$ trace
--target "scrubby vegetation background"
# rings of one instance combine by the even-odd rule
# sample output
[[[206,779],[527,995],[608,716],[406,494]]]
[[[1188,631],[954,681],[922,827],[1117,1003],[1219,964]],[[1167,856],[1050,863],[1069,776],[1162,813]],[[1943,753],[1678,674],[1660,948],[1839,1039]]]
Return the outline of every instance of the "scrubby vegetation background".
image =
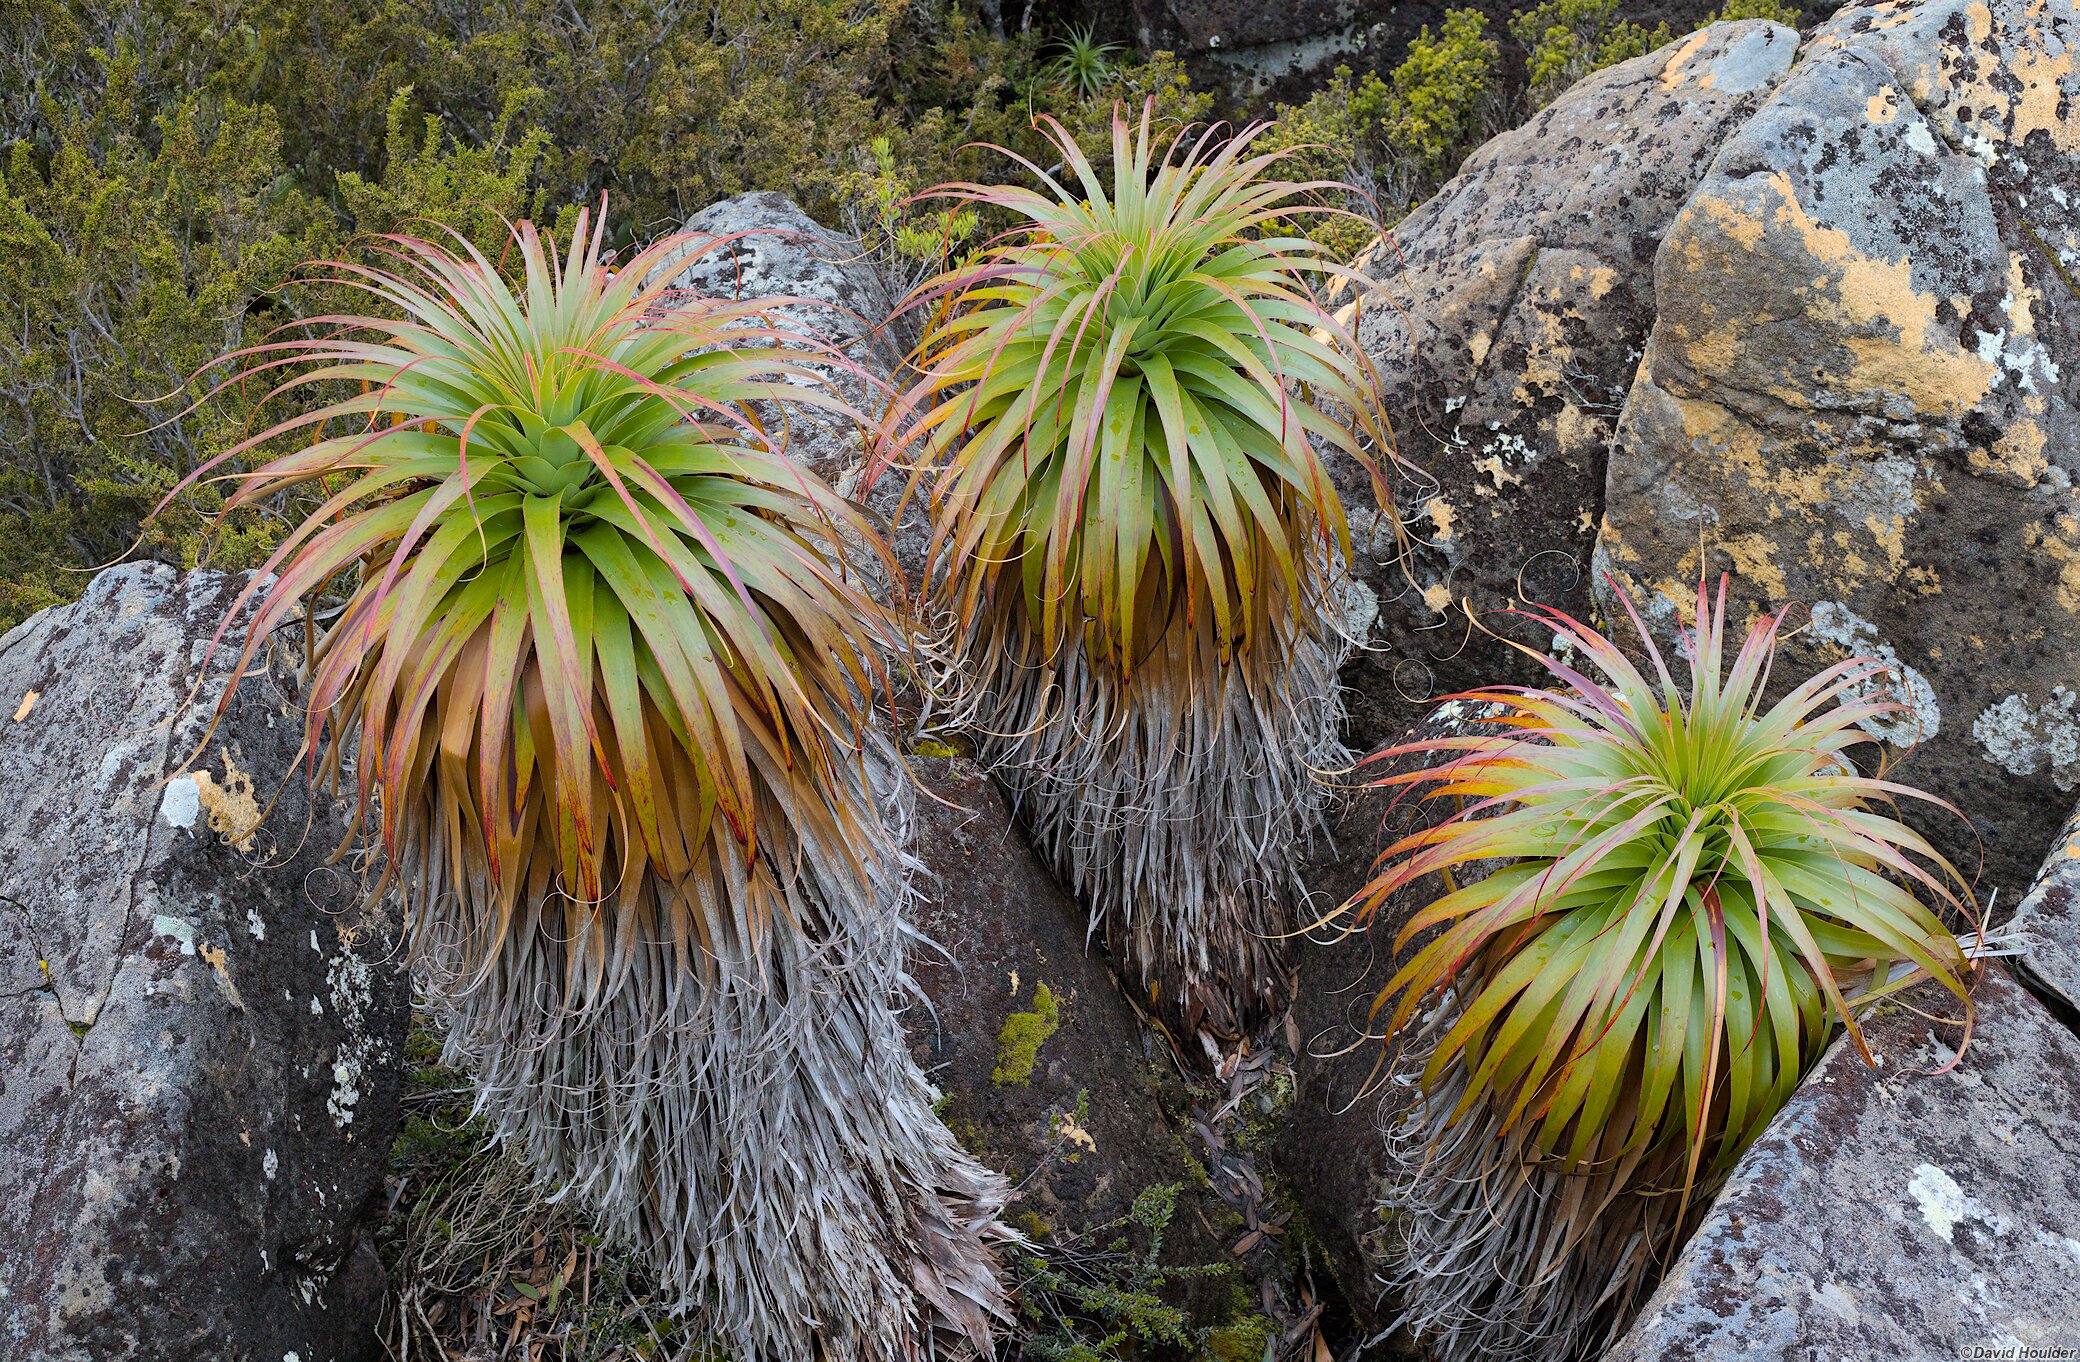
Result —
[[[1024,30],[995,37],[965,0],[285,0],[0,1],[0,552],[0,629],[79,593],[92,569],[127,555],[238,568],[258,563],[286,521],[257,510],[212,529],[213,493],[185,494],[154,523],[147,514],[195,466],[287,409],[260,411],[258,390],[185,412],[206,387],[193,377],[212,357],[352,303],[294,278],[302,260],[366,258],[372,235],[428,218],[497,249],[501,215],[552,222],[607,193],[617,243],[646,240],[721,197],[751,189],[783,188],[820,220],[858,232],[905,277],[987,233],[990,224],[904,206],[913,190],[950,178],[1002,175],[1007,164],[975,143],[1042,152],[1031,118],[1049,112],[1094,144],[1116,101],[1152,98],[1172,118],[1279,116],[1278,142],[1306,147],[1304,171],[1361,187],[1345,201],[1368,220],[1327,219],[1321,231],[1351,251],[1450,175],[1471,148],[1592,69],[1650,49],[1670,35],[1619,18],[1616,0],[1545,0],[1499,28],[1473,9],[1451,11],[1382,71],[1342,72],[1297,108],[1195,89],[1177,59],[1094,42],[1073,62],[1064,46],[1093,15],[1031,11]],[[1777,0],[1733,0],[1727,14],[1788,17]]]

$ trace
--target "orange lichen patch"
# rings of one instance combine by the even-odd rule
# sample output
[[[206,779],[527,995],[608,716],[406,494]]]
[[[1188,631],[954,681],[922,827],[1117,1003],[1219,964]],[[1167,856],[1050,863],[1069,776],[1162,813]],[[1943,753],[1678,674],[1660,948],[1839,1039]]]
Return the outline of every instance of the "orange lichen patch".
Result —
[[[1711,35],[1711,29],[1700,29],[1683,42],[1668,58],[1660,78],[1661,87],[1665,90],[1673,90],[1690,79],[1689,61],[1708,40]],[[1710,89],[1714,73],[1708,72],[1697,83],[1701,88]]]
[[[1422,513],[1427,514],[1436,528],[1431,539],[1440,546],[1453,542],[1456,530],[1457,512],[1450,502],[1441,496],[1433,496],[1422,506]]]
[[[224,783],[218,784],[207,769],[200,768],[188,773],[196,786],[202,808],[207,812],[210,829],[236,850],[246,852],[253,851],[255,834],[262,820],[262,811],[255,800],[253,783],[249,775],[236,768],[227,748],[221,752],[225,771]]]
[[[1921,17],[1923,7],[1919,0],[1896,0],[1892,3],[1871,6],[1860,11],[1859,18],[1864,21],[1861,31],[1839,31],[1810,39],[1802,56],[1808,59],[1818,52],[1861,46],[1870,33],[1881,32],[1908,24]]]
[[[1423,587],[1420,594],[1425,606],[1437,614],[1442,614],[1450,607],[1452,599],[1448,586],[1440,581]]]
[[[1619,278],[1617,272],[1609,266],[1588,267],[1577,263],[1569,271],[1568,278],[1571,283],[1586,284],[1590,297],[1595,300],[1603,300],[1615,287]]]
[[[241,1011],[245,1011],[245,1006],[229,970],[226,950],[203,941],[196,941],[195,951],[205,963],[209,965],[216,976],[219,988],[230,1003]]]
[[[1691,201],[1690,209],[1701,210],[1712,226],[1743,249],[1752,251],[1761,241],[1766,231],[1766,224],[1760,216],[1744,212],[1740,206],[1716,195],[1702,194]]]
[[[2004,303],[2004,311],[2010,322],[2010,330],[2017,336],[2035,336],[2034,305],[2041,295],[2028,281],[2026,260],[2021,253],[2011,251],[2009,256],[2008,283],[2008,297]]]
[[[1696,195],[1673,234],[1685,271],[1702,280],[1733,276],[1786,281],[1804,313],[1838,338],[1839,356],[1824,385],[1834,391],[1858,391],[1891,401],[1903,397],[1928,416],[1957,418],[1979,407],[1999,375],[1998,365],[1958,341],[1938,323],[1939,295],[1916,289],[1911,258],[1885,259],[1863,254],[1844,230],[1813,219],[1788,176],[1780,171]],[[1744,297],[1731,297],[1721,305],[1697,308],[1702,322],[1665,327],[1656,336],[1682,342],[1682,359],[1700,376],[1741,372],[1748,383],[1773,369],[1769,335],[1755,326],[1755,311]],[[1793,406],[1811,405],[1812,377],[1803,375],[1762,386],[1766,394]]]
[[[1833,279],[1817,279],[1812,289],[1815,311],[1851,328],[1894,331],[1893,337],[1850,334],[1843,339],[1855,362],[1853,380],[1859,385],[1907,395],[1922,411],[1960,416],[1976,407],[1990,390],[1997,373],[1995,366],[1941,333],[1936,326],[1937,298],[1914,289],[1911,261],[1905,257],[1889,262],[1857,252],[1844,231],[1814,222],[1796,198],[1786,177],[1775,175],[1770,181],[1782,196],[1776,222],[1797,233],[1816,262],[1833,270]]]
[[[2060,514],[2049,527],[2032,523],[2024,528],[2024,544],[2029,551],[2056,567],[2059,575],[2058,600],[2061,607],[2069,613],[2080,613],[2080,525],[2071,514]]]
[[[1474,489],[1478,495],[1492,497],[1507,486],[1523,484],[1524,474],[1511,470],[1500,454],[1491,454],[1471,461],[1471,467],[1478,472],[1484,474],[1493,481],[1492,488],[1476,482]]]
[[[1964,7],[1963,11],[1967,24],[1967,43],[1972,46],[1978,46],[1991,36],[1994,26],[1994,20],[1990,7],[1981,0]]]
[[[1835,575],[1839,580],[1858,581],[1866,579],[1870,570],[1868,560],[1852,546],[1853,541],[1848,531],[1836,531],[1832,537],[1834,552],[1828,552],[1822,536],[1816,535],[1808,542],[1808,552],[1812,562],[1838,564],[1839,570]]]
[[[1786,578],[1769,537],[1756,533],[1714,538],[1707,529],[1706,538],[1683,551],[1666,572],[1645,583],[1654,595],[1684,607],[1694,602],[1701,574],[1715,575],[1729,565],[1736,577],[1760,591],[1766,599],[1780,601],[1790,598]],[[1614,564],[1621,562],[1640,563],[1640,555],[1624,541],[1607,519],[1599,543],[1605,557]],[[1637,586],[1628,579],[1627,586],[1637,594]]]
[[[1712,400],[1696,398],[1675,398],[1689,448],[1708,455],[1713,468],[1735,476],[1774,503],[1769,511],[1774,519],[1791,511],[1808,511],[1828,505],[1840,492],[1839,480],[1823,468],[1787,468],[1767,449],[1762,432],[1731,410]]]
[[[1554,417],[1554,434],[1556,447],[1563,455],[1574,456],[1601,450],[1608,444],[1610,433],[1608,424],[1599,417],[1572,404],[1561,407]]]
[[[1901,72],[1919,103],[1954,135],[1989,152],[2001,144],[2018,145],[2040,131],[2068,154],[2080,149],[2080,118],[2060,114],[2061,105],[2080,98],[2075,51],[2054,29],[2042,0],[2024,4],[2006,0],[1998,15],[1985,3],[1891,7],[1866,33],[1839,34],[1813,41],[1808,55],[1822,50],[1867,47],[1870,34],[1913,21],[1935,62],[1926,67],[1914,62]],[[1944,29],[1960,15],[1966,28],[1962,42],[1948,37]],[[1968,120],[1956,115],[1969,109]]]
[[[1905,566],[1905,533],[1906,521],[1904,517],[1896,517],[1887,519],[1872,515],[1865,518],[1864,527],[1885,553],[1890,568],[1896,576]]]
[[[1914,578],[1907,557],[1907,529],[1918,507],[1917,486],[1927,473],[1886,445],[1838,449],[1817,460],[1801,442],[1788,449],[1737,411],[1704,397],[1679,397],[1658,389],[1652,395],[1660,412],[1680,422],[1681,434],[1665,428],[1656,443],[1680,441],[1687,454],[1670,472],[1705,505],[1732,512],[1743,532],[1714,539],[1710,517],[1702,540],[1705,551],[1724,554],[1745,578],[1782,595],[1786,580],[1777,553],[1804,560],[1827,580],[1851,586],[1879,579],[1898,581]],[[1701,562],[1694,548],[1684,554],[1676,578],[1688,576],[1693,584]],[[1941,589],[1931,573],[1913,581],[1922,595]],[[1701,566],[1717,572],[1720,561],[1707,557]],[[1647,400],[1636,387],[1635,402]]]
[[[1867,121],[1877,125],[1889,124],[1896,120],[1905,104],[1904,96],[1898,90],[1888,87],[1873,95],[1866,101],[1865,114]]]
[[[1543,397],[1564,391],[1566,371],[1576,358],[1573,348],[1564,342],[1560,317],[1541,309],[1533,312],[1525,322],[1525,353],[1522,368],[1512,394],[1513,403],[1520,409],[1528,407]],[[1579,316],[1572,308],[1563,310],[1565,316]]]
[[[2015,477],[2027,486],[2035,486],[2048,471],[2049,463],[2045,453],[2048,444],[2046,432],[2036,420],[2025,418],[2014,421],[1995,441],[1991,452],[1974,447],[1967,452],[1968,462],[1975,471],[1995,472]]]
[[[1707,539],[1704,547],[1708,553],[1716,549],[1730,560],[1737,575],[1755,584],[1772,600],[1788,599],[1789,594],[1786,578],[1776,562],[1774,546],[1765,535],[1750,533],[1713,542]],[[1698,562],[1694,551],[1681,562],[1683,579],[1688,582],[1699,580],[1703,564]]]

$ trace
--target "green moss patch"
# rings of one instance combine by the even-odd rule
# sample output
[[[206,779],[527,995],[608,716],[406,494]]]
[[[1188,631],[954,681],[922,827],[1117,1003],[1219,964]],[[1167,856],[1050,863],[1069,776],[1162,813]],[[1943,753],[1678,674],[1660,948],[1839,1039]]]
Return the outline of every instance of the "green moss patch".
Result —
[[[1031,1080],[1039,1047],[1059,1029],[1059,1006],[1054,994],[1044,981],[1036,984],[1030,1010],[1012,1012],[1004,1021],[998,1036],[998,1057],[991,1076],[993,1084],[1000,1086],[1025,1085]]]

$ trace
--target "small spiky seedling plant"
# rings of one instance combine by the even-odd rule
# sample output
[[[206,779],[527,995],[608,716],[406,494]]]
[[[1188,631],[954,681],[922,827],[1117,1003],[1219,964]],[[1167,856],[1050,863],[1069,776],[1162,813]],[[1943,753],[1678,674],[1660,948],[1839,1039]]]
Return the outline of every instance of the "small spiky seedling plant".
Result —
[[[878,611],[843,565],[843,543],[879,544],[861,513],[791,461],[756,415],[810,406],[847,418],[827,379],[836,354],[761,318],[792,299],[721,301],[669,291],[659,262],[688,238],[662,240],[612,273],[601,260],[602,229],[581,213],[566,255],[523,222],[514,230],[517,288],[476,247],[385,237],[394,270],[331,265],[329,281],[372,294],[390,315],[321,317],[322,338],[281,340],[229,357],[245,376],[348,395],[260,434],[224,457],[317,435],[235,476],[234,507],[295,489],[318,499],[247,590],[261,598],[242,660],[329,581],[349,595],[312,652],[306,737],[313,773],[357,782],[361,827],[378,818],[386,879],[402,888],[412,961],[448,1027],[448,1060],[474,1071],[480,1109],[545,1178],[588,1202],[609,1232],[644,1248],[676,1311],[698,1311],[733,1358],[916,1358],[943,1332],[985,1349],[1004,1306],[991,1244],[1005,1190],[945,1130],[891,1008],[902,991],[908,790],[892,748],[869,727]]]
[[[1608,1345],[1698,1204],[1772,1118],[1841,1027],[1869,1062],[1857,1018],[1873,1001],[1931,977],[1958,999],[1970,1035],[1965,954],[1939,914],[1969,920],[1971,889],[1950,863],[1892,811],[1894,796],[1941,802],[1854,766],[1851,751],[1874,740],[1860,727],[1899,710],[1884,690],[1885,663],[1857,658],[1833,665],[1764,703],[1784,612],[1760,616],[1725,669],[1726,583],[1713,601],[1700,584],[1687,690],[1679,688],[1629,600],[1654,680],[1601,634],[1553,610],[1528,611],[1576,664],[1523,647],[1555,677],[1555,688],[1494,688],[1453,698],[1487,717],[1372,758],[1404,766],[1378,784],[1451,807],[1451,814],[1396,841],[1350,906],[1363,919],[1409,888],[1438,883],[1445,891],[1405,920],[1396,951],[1422,938],[1377,1003],[1424,1098],[1387,1136],[1397,1170],[1388,1200],[1404,1233],[1397,1282],[1410,1321],[1441,1359],[1591,1357]]]
[[[1098,42],[1093,26],[1072,29],[1055,47],[1056,54],[1044,69],[1048,78],[1066,87],[1080,100],[1094,99],[1114,76],[1119,44]]]
[[[932,309],[912,386],[891,422],[930,490],[933,530],[927,597],[945,621],[944,650],[960,697],[955,707],[1059,874],[1082,897],[1138,995],[1179,1033],[1233,1034],[1268,1009],[1282,986],[1281,950],[1299,847],[1320,818],[1316,771],[1346,764],[1336,672],[1348,646],[1333,620],[1332,589],[1350,543],[1343,510],[1317,445],[1342,450],[1367,468],[1383,447],[1371,372],[1344,330],[1313,298],[1308,278],[1343,272],[1296,228],[1321,186],[1275,178],[1283,154],[1252,151],[1266,124],[1225,139],[1211,128],[1158,145],[1149,108],[1136,126],[1114,115],[1109,182],[1059,123],[1041,120],[1066,169],[1066,182],[1020,159],[1041,189],[957,183],[937,191],[1017,224],[983,251],[923,286],[908,305]]]

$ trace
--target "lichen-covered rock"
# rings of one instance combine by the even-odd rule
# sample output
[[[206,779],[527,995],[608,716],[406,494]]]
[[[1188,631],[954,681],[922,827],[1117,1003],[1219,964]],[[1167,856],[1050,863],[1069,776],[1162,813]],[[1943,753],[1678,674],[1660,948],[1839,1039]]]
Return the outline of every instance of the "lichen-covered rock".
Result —
[[[1871,1070],[1845,1040],[1838,1043],[1740,1162],[1700,1227],[1607,1362],[1657,1362],[1661,1359],[1865,1362],[1964,1357],[1977,1345],[1989,1356],[2024,1356],[2004,1349],[2074,1345],[2080,1303],[2080,1040],[1995,964],[1976,991],[1977,1025],[1956,1069],[1934,1074],[1951,1057],[1943,1039],[1912,1011],[1890,1006],[1865,1032],[1882,1066]],[[1913,1001],[1941,1008],[1924,990]]]
[[[1610,460],[1598,562],[1666,613],[1705,574],[1731,569],[1749,605],[1804,602],[1812,623],[1791,646],[1793,666],[1815,666],[1858,652],[1897,663],[1903,713],[1877,726],[1898,751],[1916,748],[1907,777],[1961,807],[1977,833],[1931,818],[1930,828],[1969,871],[1983,843],[1994,884],[2023,885],[2080,780],[2080,534],[2073,484],[2080,460],[2080,130],[2080,23],[2070,0],[1937,0],[1847,7],[1807,38],[1798,64],[1719,152],[1665,233],[1654,265],[1653,331],[1624,403]]]
[[[2028,990],[1995,961],[1974,991],[1976,1022],[1963,1057],[1946,1073],[1958,1029],[1887,1003],[1864,1030],[1879,1067],[1868,1067],[1845,1039],[1838,1042],[1736,1168],[1703,1222],[1609,1361],[1830,1358],[1850,1362],[1967,1356],[1975,1345],[1993,1357],[2074,1344],[2080,1316],[2080,991],[2080,814],[2070,818],[2005,934],[2020,949],[2013,961]],[[1907,1000],[1936,1015],[1955,1015],[1948,997],[1925,985]]]
[[[199,1357],[340,1362],[381,1356],[373,1333],[384,1277],[366,1230],[398,1119],[395,1063],[405,1027],[406,995],[388,922],[363,917],[354,879],[325,863],[343,830],[342,814],[292,772],[301,712],[279,673],[248,677],[230,714],[199,750],[231,656],[220,653],[202,677],[203,648],[244,579],[153,564],[104,571],[78,602],[37,615],[0,641],[0,806],[0,1154],[0,1355],[26,1362],[116,1362]]]
[[[2015,960],[2019,975],[2069,1024],[2080,1028],[2080,813],[2074,814],[2054,840],[2046,862],[2004,933],[2021,948]]]
[[[1797,49],[1797,34],[1781,25],[1751,21],[1722,25],[1590,77],[1520,128],[1488,142],[1449,184],[1356,263],[1378,287],[1344,309],[1357,320],[1359,343],[1379,366],[1400,452],[1419,472],[1398,486],[1411,556],[1404,576],[1392,523],[1370,520],[1370,486],[1355,465],[1335,469],[1360,540],[1358,570],[1382,599],[1380,650],[1355,666],[1352,708],[1360,742],[1379,742],[1399,733],[1434,695],[1515,675],[1514,653],[1466,626],[1464,617],[1526,598],[1580,612],[1588,602],[1587,569],[1602,509],[1606,453],[1632,374],[1654,321],[1652,265],[1661,238],[1721,146],[1783,80]]]
[[[778,330],[813,331],[841,351],[856,369],[829,368],[836,392],[870,421],[881,417],[891,397],[887,388],[915,340],[913,318],[892,316],[899,299],[873,257],[858,239],[819,225],[781,192],[750,192],[716,202],[690,218],[682,230],[690,239],[659,267],[668,270],[676,260],[702,252],[671,279],[675,286],[722,298],[783,296],[800,302],[774,311],[770,319]],[[922,568],[928,533],[921,497],[902,502],[907,479],[899,470],[863,489],[865,438],[858,426],[832,414],[796,411],[786,432],[790,453],[846,495],[859,499],[893,531],[890,542],[905,572],[914,577]]]

